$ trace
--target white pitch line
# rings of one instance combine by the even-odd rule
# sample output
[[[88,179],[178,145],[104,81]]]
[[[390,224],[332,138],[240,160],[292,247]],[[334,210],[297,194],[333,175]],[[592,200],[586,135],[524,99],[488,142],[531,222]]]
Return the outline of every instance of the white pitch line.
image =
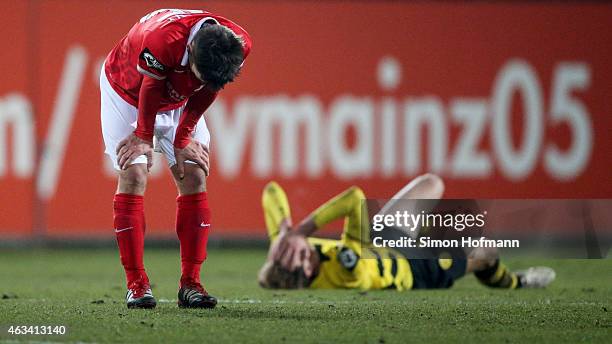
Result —
[[[218,299],[218,303],[225,304],[324,304],[328,305],[337,304],[354,304],[355,300],[344,300],[340,301],[336,300],[333,301],[329,300],[271,300],[249,299]],[[496,304],[503,304],[508,305],[513,304],[519,304],[523,305],[532,304],[551,304],[551,300],[540,300],[533,302],[522,301],[514,302],[502,302]],[[559,304],[573,306],[599,306],[604,304],[595,302],[579,302],[561,303],[555,302],[555,304]],[[177,299],[159,299],[157,303],[177,303]],[[375,303],[384,302],[384,300],[360,300],[359,303]],[[420,302],[406,301],[404,302],[400,302],[396,304],[412,305]],[[461,304],[474,303],[476,302],[464,302],[460,299],[457,303]]]

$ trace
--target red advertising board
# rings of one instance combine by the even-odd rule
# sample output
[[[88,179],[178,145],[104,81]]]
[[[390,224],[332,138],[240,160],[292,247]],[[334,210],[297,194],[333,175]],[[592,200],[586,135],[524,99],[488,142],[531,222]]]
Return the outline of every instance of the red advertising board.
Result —
[[[3,3],[0,15],[6,47],[0,50],[3,72],[0,81],[0,236],[20,237],[41,231],[52,237],[112,237],[112,198],[117,182],[103,152],[99,116],[98,74],[105,55],[141,16],[159,7],[203,8],[234,20],[252,34],[253,50],[238,81],[224,89],[221,97],[205,115],[211,132],[212,172],[208,185],[216,236],[263,236],[259,193],[268,180],[277,180],[287,189],[296,219],[305,215],[317,205],[350,185],[359,184],[372,199],[389,197],[413,177],[424,172],[438,173],[447,183],[447,197],[478,198],[611,198],[612,126],[612,65],[608,62],[612,51],[612,5],[603,3],[403,2],[230,1],[151,3],[144,1],[34,1]],[[176,191],[164,162],[159,160],[150,179],[145,204],[149,234],[173,235]]]

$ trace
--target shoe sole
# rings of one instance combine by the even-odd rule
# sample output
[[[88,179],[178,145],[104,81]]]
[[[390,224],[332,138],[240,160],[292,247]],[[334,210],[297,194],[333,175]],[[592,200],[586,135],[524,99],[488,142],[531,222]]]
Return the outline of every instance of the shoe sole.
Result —
[[[201,302],[191,305],[184,304],[180,301],[177,303],[179,308],[195,308],[212,309],[216,307],[217,301],[213,302],[205,300]]]
[[[156,307],[156,303],[155,299],[151,298],[152,299],[146,299],[141,301],[137,303],[127,304],[128,309],[152,309]]]

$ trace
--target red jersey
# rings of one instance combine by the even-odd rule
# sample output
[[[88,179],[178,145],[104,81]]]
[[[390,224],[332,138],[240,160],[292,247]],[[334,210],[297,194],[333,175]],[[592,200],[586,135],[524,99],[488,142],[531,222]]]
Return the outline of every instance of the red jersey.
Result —
[[[141,108],[149,104],[143,104],[141,89],[144,74],[156,80],[164,80],[165,87],[155,113],[177,108],[183,105],[192,97],[185,109],[186,113],[197,111],[197,120],[216,98],[216,93],[204,88],[200,80],[194,75],[189,66],[187,47],[194,37],[196,32],[207,22],[225,26],[242,39],[245,59],[250,51],[252,42],[249,35],[242,27],[223,17],[202,10],[160,9],[152,12],[141,18],[111,51],[105,61],[105,73],[113,89],[126,101],[139,109],[139,127],[141,123]],[[148,132],[144,136],[151,138],[153,128],[142,128]]]

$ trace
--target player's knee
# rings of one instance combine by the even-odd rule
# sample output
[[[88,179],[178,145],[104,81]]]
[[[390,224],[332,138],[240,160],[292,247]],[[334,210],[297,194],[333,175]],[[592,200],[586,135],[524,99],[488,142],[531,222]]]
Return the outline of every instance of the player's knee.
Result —
[[[177,179],[177,183],[179,187],[182,194],[189,194],[193,193],[204,192],[206,188],[206,176],[203,170],[196,166],[185,166],[185,172],[183,180]]]
[[[443,182],[441,178],[434,174],[430,173],[426,173],[418,177],[417,178],[420,184],[424,186],[430,192],[432,196],[431,198],[441,198],[444,192],[445,187]]]
[[[119,192],[123,193],[136,194],[143,194],[146,187],[147,181],[147,175],[146,166],[143,164],[136,164],[131,166],[126,170],[124,170],[119,173]]]

